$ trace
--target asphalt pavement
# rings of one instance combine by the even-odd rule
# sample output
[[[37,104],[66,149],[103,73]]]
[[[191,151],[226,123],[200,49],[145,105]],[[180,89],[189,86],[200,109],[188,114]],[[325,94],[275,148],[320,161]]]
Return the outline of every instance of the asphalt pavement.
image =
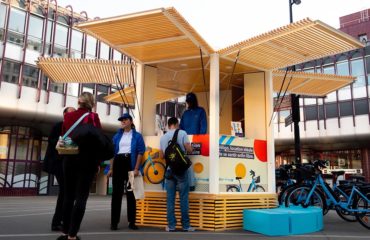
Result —
[[[190,233],[178,232],[169,233],[160,228],[142,227],[137,231],[129,230],[127,227],[125,207],[125,199],[122,204],[122,216],[118,231],[112,231],[109,229],[110,223],[110,196],[90,196],[87,206],[86,212],[78,235],[84,240],[99,240],[103,239],[112,240],[132,239],[149,240],[177,239],[208,240],[225,239],[229,240],[248,239],[342,239],[358,240],[357,239],[370,239],[370,230],[366,229],[357,222],[351,223],[346,222],[339,218],[334,211],[328,213],[324,218],[324,228],[322,231],[304,235],[299,235],[280,237],[269,237],[251,232],[242,230],[236,230],[219,232],[199,231]],[[2,197],[0,199],[0,240],[4,239],[15,240],[36,240],[56,239],[60,233],[50,231],[50,224],[55,205],[56,197],[52,196],[22,197]]]

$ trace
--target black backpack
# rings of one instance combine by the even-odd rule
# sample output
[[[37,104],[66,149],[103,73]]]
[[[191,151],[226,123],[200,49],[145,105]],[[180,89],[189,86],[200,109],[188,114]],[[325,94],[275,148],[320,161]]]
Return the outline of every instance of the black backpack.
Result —
[[[188,157],[186,156],[177,142],[177,138],[179,130],[180,129],[177,129],[174,134],[172,140],[169,141],[169,144],[165,150],[165,158],[167,167],[170,167],[172,172],[176,175],[181,175],[190,167],[192,163]]]

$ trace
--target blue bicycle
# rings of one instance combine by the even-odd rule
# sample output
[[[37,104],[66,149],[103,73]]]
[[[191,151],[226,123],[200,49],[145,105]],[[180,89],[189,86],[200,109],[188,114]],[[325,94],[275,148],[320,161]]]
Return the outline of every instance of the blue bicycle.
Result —
[[[290,205],[301,205],[304,207],[312,206],[312,205],[321,207],[324,211],[330,208],[334,208],[341,217],[355,216],[356,218],[365,228],[370,229],[370,189],[369,185],[365,185],[359,186],[352,183],[350,192],[348,191],[342,191],[342,195],[340,196],[333,191],[324,180],[321,173],[320,167],[325,168],[325,161],[318,160],[313,163],[316,171],[316,177],[313,185],[302,185],[295,188],[289,192],[285,200],[286,208]]]
[[[250,170],[250,174],[252,178],[252,180],[248,188],[247,192],[265,192],[265,190],[262,186],[257,184],[258,183],[260,183],[260,176],[255,177],[255,172],[252,170]],[[236,177],[236,181],[237,179],[239,183],[239,185],[234,185],[236,184],[231,185],[227,185],[226,188],[227,192],[243,192],[242,185],[240,179],[243,179],[240,177]]]

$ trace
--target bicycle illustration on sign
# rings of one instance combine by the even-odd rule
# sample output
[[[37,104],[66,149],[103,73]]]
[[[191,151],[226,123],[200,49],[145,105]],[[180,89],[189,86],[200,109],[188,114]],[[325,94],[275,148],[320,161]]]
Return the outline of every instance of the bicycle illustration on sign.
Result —
[[[151,148],[152,147],[147,147],[145,154],[144,152],[143,160],[144,158],[142,165],[143,165],[144,177],[144,181],[154,184],[158,184],[162,182],[164,179],[164,175],[166,167],[164,159],[160,159],[159,156],[159,149]]]
[[[252,170],[250,170],[250,174],[252,178],[252,180],[250,184],[249,185],[247,192],[265,192],[265,189],[260,185],[257,184],[260,183],[260,176],[255,177],[255,172]],[[229,192],[243,192],[242,184],[241,183],[240,179],[242,179],[242,177],[237,177],[234,179],[238,180],[239,184],[237,186],[236,184],[226,185],[226,191]]]

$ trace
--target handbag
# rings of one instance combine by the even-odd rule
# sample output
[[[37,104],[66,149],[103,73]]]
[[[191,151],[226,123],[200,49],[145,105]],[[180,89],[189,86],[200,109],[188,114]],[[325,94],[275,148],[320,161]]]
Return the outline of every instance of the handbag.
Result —
[[[71,138],[67,136],[78,126],[78,125],[88,114],[89,116],[89,112],[88,112],[84,114],[73,124],[63,136],[60,136],[59,140],[56,146],[56,149],[60,155],[75,155],[79,154],[79,149],[77,144],[73,142]]]
[[[128,172],[129,178],[127,185],[128,188],[127,191],[133,191],[134,196],[136,200],[140,199],[144,199],[145,197],[144,184],[143,177],[139,170],[139,174],[138,176],[134,176],[134,171],[130,171]]]

